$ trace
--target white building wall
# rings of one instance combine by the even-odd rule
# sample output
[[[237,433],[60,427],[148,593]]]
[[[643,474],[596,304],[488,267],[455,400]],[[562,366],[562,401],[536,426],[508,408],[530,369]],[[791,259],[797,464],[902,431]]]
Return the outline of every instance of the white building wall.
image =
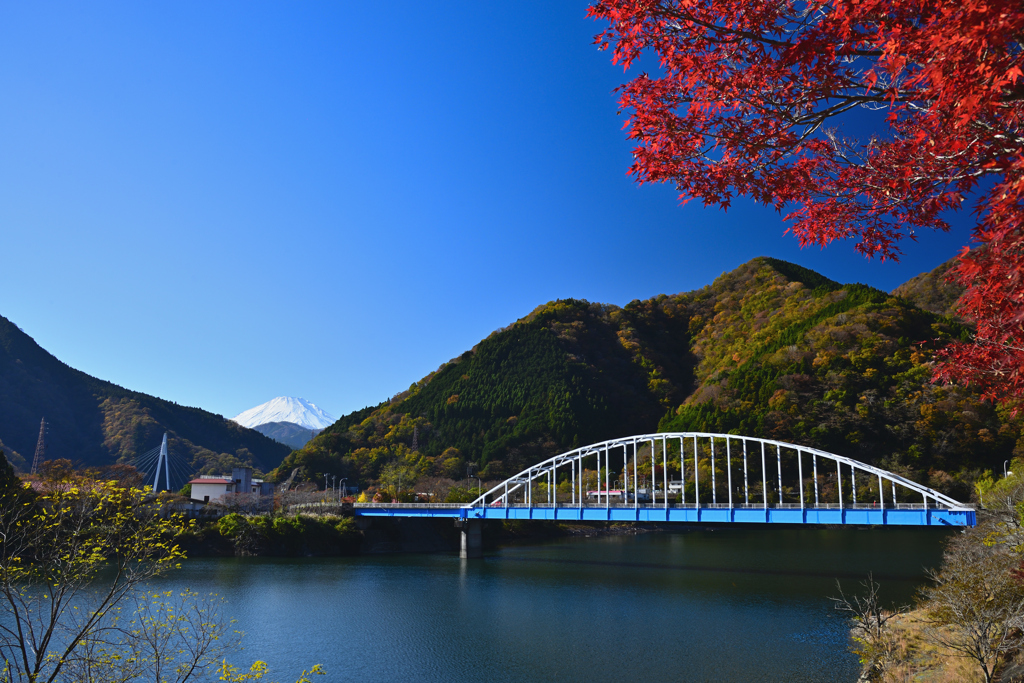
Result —
[[[233,491],[233,484],[220,481],[214,483],[193,483],[191,491],[191,500],[204,501],[208,495],[209,502],[215,502],[221,500],[224,496]]]

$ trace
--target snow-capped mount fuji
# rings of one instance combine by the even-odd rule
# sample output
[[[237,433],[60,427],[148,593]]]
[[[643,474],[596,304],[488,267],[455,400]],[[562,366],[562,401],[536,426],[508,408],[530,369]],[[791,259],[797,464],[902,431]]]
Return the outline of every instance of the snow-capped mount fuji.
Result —
[[[290,397],[277,397],[265,403],[245,411],[231,419],[240,425],[254,429],[273,439],[297,449],[305,445],[310,439],[335,421],[333,417],[314,404],[302,398]]]
[[[230,419],[243,426],[252,428],[271,422],[289,422],[310,429],[322,430],[332,424],[336,419],[306,399],[291,397],[277,397],[265,403],[245,411]]]

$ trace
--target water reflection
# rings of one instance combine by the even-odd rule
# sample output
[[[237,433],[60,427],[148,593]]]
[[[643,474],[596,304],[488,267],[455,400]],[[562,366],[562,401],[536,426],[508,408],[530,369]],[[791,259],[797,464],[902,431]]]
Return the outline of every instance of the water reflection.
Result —
[[[171,580],[174,584],[224,594],[245,635],[246,658],[270,660],[281,677],[317,662],[325,664],[333,680],[395,681],[617,681],[639,675],[675,681],[855,681],[857,660],[846,652],[847,627],[828,602],[838,577],[850,588],[870,571],[882,582],[885,599],[908,600],[923,577],[923,568],[937,563],[944,534],[929,530],[767,529],[760,528],[608,537],[504,548],[480,560],[464,561],[453,555],[418,555],[289,560],[257,559],[191,560]]]

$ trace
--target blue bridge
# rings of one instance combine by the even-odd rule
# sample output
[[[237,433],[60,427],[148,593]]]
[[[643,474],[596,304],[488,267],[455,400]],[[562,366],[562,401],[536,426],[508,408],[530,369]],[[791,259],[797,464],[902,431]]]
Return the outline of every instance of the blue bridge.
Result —
[[[391,503],[356,504],[354,512],[363,517],[454,517],[464,528],[463,553],[473,557],[479,547],[480,520],[539,520],[674,523],[716,523],[860,525],[975,526],[976,510],[939,492],[881,468],[810,447],[754,437],[696,432],[678,432],[629,436],[577,448],[534,465],[500,483],[467,504]]]

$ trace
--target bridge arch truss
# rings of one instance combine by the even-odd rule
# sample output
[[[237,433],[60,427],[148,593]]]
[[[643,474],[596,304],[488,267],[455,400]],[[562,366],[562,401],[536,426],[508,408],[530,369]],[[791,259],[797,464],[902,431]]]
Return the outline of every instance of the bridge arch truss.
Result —
[[[667,432],[617,438],[577,448],[532,465],[485,492],[466,507],[476,517],[499,518],[545,519],[628,519],[663,521],[798,521],[804,523],[829,523],[974,524],[974,509],[938,491],[881,468],[823,450],[770,439],[738,435],[698,432]],[[609,514],[601,516],[598,511],[603,508]]]

